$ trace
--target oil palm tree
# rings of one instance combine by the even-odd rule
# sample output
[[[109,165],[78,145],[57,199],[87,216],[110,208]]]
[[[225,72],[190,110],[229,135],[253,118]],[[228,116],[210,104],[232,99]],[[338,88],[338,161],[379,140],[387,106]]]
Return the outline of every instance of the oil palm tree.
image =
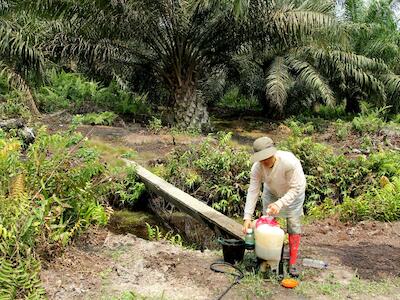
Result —
[[[400,90],[399,79],[381,59],[371,58],[354,51],[353,45],[348,37],[355,24],[348,20],[341,21],[336,19],[334,1],[308,1],[276,0],[272,10],[278,17],[278,25],[272,26],[274,18],[270,18],[269,24],[261,35],[265,37],[262,41],[260,38],[251,40],[240,54],[234,58],[245,74],[259,74],[262,78],[255,78],[257,82],[264,81],[259,90],[260,100],[268,113],[275,112],[282,114],[293,87],[308,91],[310,97],[332,105],[338,101],[346,98],[347,108],[358,106],[359,100],[369,94],[384,104],[388,95]],[[251,19],[258,19],[257,14]],[[300,100],[291,98],[292,102]],[[251,68],[253,72],[247,69]]]
[[[288,80],[286,75],[287,71],[279,57],[274,60],[270,57],[272,53],[283,52],[317,30],[332,26],[334,18],[326,12],[331,6],[322,1],[244,0],[209,1],[193,0],[180,1],[164,0],[135,0],[122,2],[108,1],[59,1],[64,7],[63,15],[72,20],[69,31],[59,33],[53,43],[53,53],[79,57],[82,62],[113,75],[128,80],[135,74],[140,74],[151,84],[150,88],[162,83],[169,94],[168,106],[172,109],[175,122],[184,127],[200,127],[209,123],[206,102],[200,89],[200,83],[206,81],[214,71],[222,68],[234,53],[249,48],[255,57],[260,53],[266,59],[261,63],[269,81],[267,85],[267,95],[279,108],[283,107]],[[331,99],[331,92],[323,81],[315,82],[317,76],[310,66],[306,69],[296,61],[296,55],[290,60],[292,68],[296,68],[302,78],[313,76],[308,82],[322,91],[325,97]],[[41,9],[51,11],[51,4]]]
[[[199,91],[199,82],[224,63],[231,53],[239,47],[238,38],[241,32],[234,14],[240,12],[241,6],[234,2],[182,0],[84,1],[61,1],[56,2],[48,1],[40,1],[42,11],[55,13],[62,10],[63,19],[70,24],[57,34],[48,48],[57,57],[64,59],[73,57],[90,68],[110,74],[116,78],[127,81],[132,77],[144,79],[152,85],[147,84],[145,88],[152,89],[161,84],[169,94],[167,105],[171,108],[175,122],[184,127],[200,128],[209,125],[209,119],[205,99]]]
[[[377,59],[385,63],[390,71],[385,74],[382,74],[379,78],[384,86],[387,98],[386,104],[391,105],[394,112],[398,112],[400,108],[400,104],[397,100],[399,95],[400,84],[398,75],[400,71],[399,62],[400,64],[400,32],[398,26],[398,21],[395,14],[396,6],[396,1],[390,0],[373,0],[369,1],[359,0],[346,0],[341,2],[341,13],[339,17],[348,25],[348,31],[351,38],[352,48],[355,53],[372,58]],[[356,110],[360,109],[357,101],[347,103],[354,106]],[[356,89],[353,93],[360,96],[362,92]]]
[[[40,114],[37,108],[28,83],[26,78],[33,75],[37,78],[41,76],[43,69],[45,60],[44,55],[40,47],[40,42],[39,38],[41,30],[39,30],[38,24],[34,17],[31,13],[21,1],[0,1],[0,72],[2,76],[6,76],[10,85],[23,92],[26,100],[26,105],[34,116]]]

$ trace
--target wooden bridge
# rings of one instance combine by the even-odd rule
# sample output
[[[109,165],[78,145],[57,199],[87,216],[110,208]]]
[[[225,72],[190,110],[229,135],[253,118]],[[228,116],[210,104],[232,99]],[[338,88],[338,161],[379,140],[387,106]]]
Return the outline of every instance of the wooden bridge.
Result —
[[[224,237],[230,237],[238,239],[242,239],[243,237],[241,224],[233,220],[193,197],[157,176],[138,164],[132,161],[124,159],[127,164],[132,165],[136,168],[138,176],[148,189],[166,200],[170,202],[181,210],[208,226],[220,235]]]

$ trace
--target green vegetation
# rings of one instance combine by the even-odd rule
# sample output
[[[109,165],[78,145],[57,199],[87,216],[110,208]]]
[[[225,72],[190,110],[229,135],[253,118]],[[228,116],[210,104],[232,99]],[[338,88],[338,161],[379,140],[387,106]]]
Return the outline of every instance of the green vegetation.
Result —
[[[91,1],[87,0],[1,0],[0,6],[0,119],[20,118],[29,126],[38,127],[40,114],[73,115],[73,127],[64,133],[49,135],[44,128],[39,129],[34,143],[26,143],[19,128],[0,129],[0,297],[37,299],[45,296],[39,278],[40,260],[55,257],[79,234],[91,226],[107,224],[112,210],[108,206],[131,209],[140,203],[144,185],[137,182],[135,170],[126,168],[120,157],[133,158],[135,153],[126,148],[87,139],[73,131],[79,124],[112,126],[127,121],[142,122],[154,134],[171,135],[175,150],[155,170],[168,181],[230,217],[242,216],[249,179],[250,162],[248,149],[238,147],[232,142],[230,133],[211,134],[203,143],[178,148],[175,138],[180,135],[199,135],[212,130],[208,108],[213,106],[218,113],[236,116],[242,120],[252,114],[265,118],[254,126],[268,128],[263,120],[278,119],[291,130],[278,146],[293,152],[302,162],[308,183],[305,208],[310,217],[321,218],[334,215],[344,221],[378,220],[391,222],[400,220],[400,155],[398,149],[400,126],[400,33],[392,2],[387,0],[277,0],[273,1],[257,0],[176,0]],[[149,238],[167,240],[182,246],[182,236],[162,232],[155,224],[146,227]],[[319,286],[321,294],[336,297],[345,289],[333,279]],[[255,296],[266,297],[270,293],[255,288],[261,278],[244,278],[254,284]],[[345,287],[361,293],[368,290],[361,281],[356,281]],[[132,292],[120,297],[128,299],[142,298]]]
[[[84,115],[75,115],[72,120],[72,123],[75,124],[97,125],[112,125],[117,117],[116,113],[110,112],[104,112],[100,113],[92,113]]]
[[[148,237],[149,240],[155,240],[159,241],[160,240],[164,240],[169,242],[175,245],[182,246],[183,246],[183,241],[182,237],[178,234],[173,234],[173,232],[169,231],[164,234],[162,232],[158,226],[156,225],[153,226],[146,222],[146,225]]]
[[[301,161],[307,180],[306,200],[305,205],[308,210],[308,213],[316,217],[324,217],[330,214],[339,213],[340,218],[344,221],[348,220],[357,221],[368,219],[374,219],[384,221],[400,220],[400,199],[396,193],[400,167],[399,161],[400,157],[398,151],[386,150],[381,150],[371,153],[368,157],[360,156],[350,159],[345,154],[334,152],[332,147],[313,141],[311,137],[305,137],[304,134],[311,125],[296,122],[293,128],[293,135],[280,143],[279,147],[293,152]],[[347,136],[350,132],[350,123],[340,122],[340,127],[336,133],[338,137],[344,130]],[[361,147],[368,141],[368,153],[371,149],[373,136],[365,135]],[[374,134],[385,125],[384,120],[374,117],[379,120],[375,122],[381,125],[376,127]],[[385,177],[388,183],[384,188],[380,183]],[[358,121],[363,120],[364,116],[360,115]],[[369,113],[368,118],[372,123]]]
[[[398,195],[400,171],[400,154],[396,151],[382,148],[384,141],[372,142],[376,135],[389,124],[377,116],[375,110],[359,114],[357,122],[363,122],[365,117],[372,127],[373,119],[380,127],[374,127],[374,131],[365,131],[361,133],[353,127],[354,121],[348,122],[340,120],[322,125],[321,121],[308,118],[306,124],[294,118],[284,121],[291,129],[291,136],[279,143],[278,147],[283,150],[291,151],[300,159],[307,178],[307,185],[305,205],[307,213],[313,217],[320,218],[335,214],[345,221],[357,221],[371,219],[386,221],[400,220],[400,199]],[[193,146],[188,150],[175,150],[167,158],[165,164],[157,166],[156,171],[170,182],[205,202],[214,208],[230,216],[241,216],[248,184],[248,173],[250,168],[248,151],[232,146],[230,140],[231,134],[220,134],[214,137],[210,136],[205,142]],[[334,129],[339,141],[350,135],[364,134],[360,142],[361,151],[367,151],[368,157],[362,154],[350,159],[347,154],[326,144],[316,142],[309,135],[315,134],[320,126],[326,128],[330,126]],[[388,181],[385,186],[381,185],[381,180]]]
[[[83,75],[76,73],[57,72],[53,69],[47,73],[48,83],[37,89],[36,96],[40,109],[45,112],[52,112],[64,109],[74,113],[79,112],[84,112],[96,110],[110,110],[115,113],[125,116],[130,116],[150,114],[151,110],[147,102],[147,97],[134,94],[124,90],[118,86],[116,82],[111,82],[108,86],[104,87],[98,82],[88,79]]]
[[[357,297],[358,298],[367,298],[378,297],[382,295],[394,295],[395,291],[400,287],[400,282],[397,278],[378,281],[369,281],[360,279],[356,274],[346,283],[342,283],[336,278],[334,274],[330,274],[322,282],[318,281],[302,281],[298,288],[296,288],[295,292],[300,295],[307,297],[325,296],[331,299],[340,299]]]
[[[249,98],[240,94],[240,91],[238,87],[233,87],[227,91],[215,105],[222,108],[226,108],[235,109],[241,111],[243,110],[260,109],[260,106],[256,97],[249,97]]]
[[[175,150],[169,156],[164,167],[158,169],[159,174],[175,185],[202,200],[217,210],[222,212],[230,216],[238,216],[242,214],[244,203],[243,199],[246,193],[249,179],[248,171],[250,167],[249,156],[248,152],[242,149],[236,149],[231,143],[231,134],[225,134],[221,133],[214,136],[209,136],[207,140],[199,145],[195,145],[189,150]]]
[[[0,263],[0,296],[9,299],[27,297],[31,299],[37,299],[44,295],[39,278],[40,264],[37,257],[51,257],[57,254],[77,235],[93,224],[103,225],[107,223],[110,214],[106,208],[109,193],[115,193],[115,189],[127,187],[123,182],[121,187],[112,183],[116,178],[113,172],[121,171],[108,169],[101,159],[100,153],[86,146],[86,141],[82,135],[69,133],[49,135],[45,133],[45,128],[41,128],[37,134],[35,143],[27,146],[11,133],[7,134],[1,132],[0,139],[0,168],[1,172],[0,207],[0,246],[1,250]],[[133,195],[138,197],[139,192]]]

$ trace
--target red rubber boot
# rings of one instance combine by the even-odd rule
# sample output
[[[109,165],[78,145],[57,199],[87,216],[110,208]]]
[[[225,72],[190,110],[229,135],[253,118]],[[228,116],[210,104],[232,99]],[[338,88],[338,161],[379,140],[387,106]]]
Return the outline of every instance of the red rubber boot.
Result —
[[[300,243],[301,235],[299,234],[289,234],[289,249],[290,253],[289,268],[289,272],[292,277],[298,277],[299,273],[296,267],[297,256]]]

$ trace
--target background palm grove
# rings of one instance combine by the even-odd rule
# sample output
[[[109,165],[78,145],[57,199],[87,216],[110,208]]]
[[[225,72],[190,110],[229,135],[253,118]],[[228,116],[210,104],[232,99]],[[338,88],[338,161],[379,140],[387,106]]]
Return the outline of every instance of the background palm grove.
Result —
[[[240,147],[232,141],[232,133],[216,133],[223,123],[249,117],[248,125],[261,130],[266,123],[289,131],[285,138],[277,138],[280,148],[292,151],[301,159],[308,181],[305,211],[311,217],[321,219],[333,216],[344,222],[356,222],[371,219],[387,222],[398,221],[400,217],[400,35],[398,19],[400,2],[385,0],[187,0],[23,0],[0,0],[0,235],[0,299],[24,298],[37,299],[47,296],[39,278],[41,261],[51,261],[80,233],[94,224],[106,225],[112,214],[112,208],[134,208],[145,187],[136,180],[134,170],[127,169],[117,156],[132,157],[133,151],[95,147],[77,127],[83,124],[125,126],[137,121],[152,134],[199,136],[212,133],[200,143],[175,148],[153,167],[152,171],[230,217],[241,217],[249,178],[249,148]],[[68,129],[57,131],[46,123],[47,117],[69,115]],[[34,128],[34,141],[27,138],[26,127]]]

